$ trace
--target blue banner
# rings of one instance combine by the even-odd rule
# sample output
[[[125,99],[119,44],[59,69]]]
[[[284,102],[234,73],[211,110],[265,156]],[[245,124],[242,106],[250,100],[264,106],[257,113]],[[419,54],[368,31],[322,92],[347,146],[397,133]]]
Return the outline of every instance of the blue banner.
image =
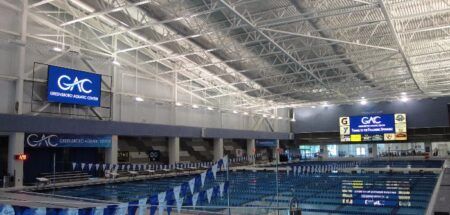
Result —
[[[378,134],[391,133],[395,133],[395,127],[394,114],[386,114],[382,115],[378,115],[358,116],[350,116],[350,134]]]
[[[255,146],[258,147],[265,147],[276,148],[277,146],[276,140],[266,140],[260,139],[255,141]]]
[[[106,148],[110,148],[112,144],[112,135],[81,135],[59,134],[50,134],[34,133],[30,133],[25,135],[25,147],[41,148],[42,147],[87,147]]]
[[[49,65],[48,68],[48,81],[47,100],[50,102],[54,102],[72,104],[76,104],[90,106],[100,106],[101,96],[101,75],[92,73],[65,68]]]

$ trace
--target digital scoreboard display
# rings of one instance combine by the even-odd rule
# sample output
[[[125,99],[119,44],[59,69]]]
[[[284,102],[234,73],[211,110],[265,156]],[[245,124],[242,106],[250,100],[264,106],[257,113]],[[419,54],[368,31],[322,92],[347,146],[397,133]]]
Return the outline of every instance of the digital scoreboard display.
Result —
[[[101,82],[102,78],[101,75],[72,69],[48,65],[47,101],[52,102],[71,104],[99,107],[101,102]]]
[[[345,116],[339,118],[340,136],[341,142],[367,142],[390,141],[403,141],[407,139],[406,114],[402,113],[397,113],[395,114],[365,115],[366,116]]]
[[[411,206],[411,196],[410,185],[409,181],[376,181],[370,182],[359,180],[343,180],[341,185],[342,191],[342,203],[350,205],[358,205],[383,206],[389,206],[393,207],[398,206],[407,207]]]

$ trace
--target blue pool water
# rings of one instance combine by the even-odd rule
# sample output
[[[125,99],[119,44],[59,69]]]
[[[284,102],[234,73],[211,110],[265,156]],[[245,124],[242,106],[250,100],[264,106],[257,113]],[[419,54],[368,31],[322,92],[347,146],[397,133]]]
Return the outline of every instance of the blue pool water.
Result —
[[[424,214],[438,176],[430,173],[418,174],[326,174],[288,175],[284,173],[279,173],[279,184],[278,188],[279,198],[278,204],[275,198],[276,194],[276,176],[274,172],[230,172],[229,176],[230,182],[230,206],[267,207],[273,207],[277,205],[284,207],[288,206],[290,200],[293,196],[299,201],[303,211],[306,214]],[[112,201],[127,202],[138,199],[143,196],[148,196],[162,192],[188,181],[193,177],[182,176],[155,180],[137,181],[121,183],[58,189],[54,190],[40,191],[44,193]],[[227,198],[214,198],[211,203],[202,203],[198,205],[215,206],[226,208],[228,203]],[[205,185],[205,189],[225,180],[225,173],[219,173],[216,181],[210,181]],[[263,211],[257,214],[264,214]]]

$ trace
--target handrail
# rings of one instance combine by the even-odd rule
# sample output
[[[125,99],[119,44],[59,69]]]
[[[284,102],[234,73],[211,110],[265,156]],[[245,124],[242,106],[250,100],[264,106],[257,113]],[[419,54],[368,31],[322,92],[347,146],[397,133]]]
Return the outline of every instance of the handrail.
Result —
[[[449,163],[447,162],[450,160],[445,160],[444,164],[443,165],[442,170],[437,181],[433,190],[433,193],[430,199],[428,206],[427,205],[426,215],[432,215],[437,198],[440,186],[442,182],[442,180],[446,167],[448,167]]]

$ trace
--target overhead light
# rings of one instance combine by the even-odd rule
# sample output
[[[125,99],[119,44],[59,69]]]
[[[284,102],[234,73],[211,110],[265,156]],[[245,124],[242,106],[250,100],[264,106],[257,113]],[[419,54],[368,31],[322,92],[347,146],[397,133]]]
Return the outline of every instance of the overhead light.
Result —
[[[271,118],[274,119],[275,117],[275,115],[272,115]]]
[[[113,64],[117,66],[121,66],[120,62],[119,62],[116,60],[112,61]]]
[[[313,106],[310,107],[314,109],[317,107],[313,105]]]
[[[178,106],[182,106],[182,103],[178,102],[176,102],[175,105]]]
[[[209,110],[213,110],[213,108],[209,106],[209,107],[206,108]]]
[[[293,118],[289,121],[294,122],[296,121],[295,118]]]
[[[236,114],[239,112],[235,110],[234,111],[233,109],[233,113]]]
[[[366,99],[362,99],[360,102],[361,105],[366,105],[367,104],[367,100]]]
[[[328,102],[326,101],[324,102],[323,103],[324,108],[325,107],[329,106]]]
[[[200,107],[199,106],[195,104],[194,105],[193,103],[192,108],[196,109]]]
[[[400,100],[403,102],[406,102],[410,99],[406,96],[402,96]]]
[[[277,118],[280,119],[280,120],[284,118],[280,116]]]
[[[145,100],[141,97],[135,97],[135,100],[139,102],[143,102]]]
[[[56,52],[62,52],[62,48],[57,47],[53,47],[52,50]]]
[[[404,92],[401,92],[401,95],[406,95],[408,93]]]
[[[267,118],[267,115],[265,114],[261,115],[265,118]]]
[[[243,112],[244,115],[248,115],[250,113],[246,112]]]

